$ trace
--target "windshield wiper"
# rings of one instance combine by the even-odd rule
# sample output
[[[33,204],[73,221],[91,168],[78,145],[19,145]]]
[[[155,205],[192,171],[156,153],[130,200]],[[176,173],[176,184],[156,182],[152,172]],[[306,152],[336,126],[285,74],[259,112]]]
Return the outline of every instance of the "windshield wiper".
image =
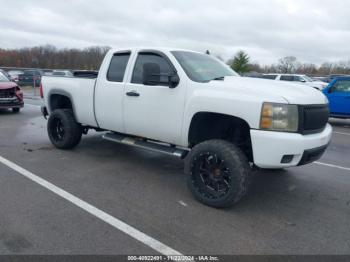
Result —
[[[221,81],[225,79],[225,76],[220,76],[222,77],[217,77],[209,80],[209,81],[218,80],[216,81]]]

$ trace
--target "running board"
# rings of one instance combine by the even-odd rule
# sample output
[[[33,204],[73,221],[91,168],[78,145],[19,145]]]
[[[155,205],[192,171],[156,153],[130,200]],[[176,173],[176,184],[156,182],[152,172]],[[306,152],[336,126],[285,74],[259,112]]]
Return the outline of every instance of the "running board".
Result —
[[[129,145],[140,148],[145,149],[152,151],[174,156],[181,158],[185,158],[189,151],[187,150],[181,149],[174,147],[159,144],[138,138],[135,138],[115,133],[107,133],[102,136],[103,139],[114,142],[122,144]]]

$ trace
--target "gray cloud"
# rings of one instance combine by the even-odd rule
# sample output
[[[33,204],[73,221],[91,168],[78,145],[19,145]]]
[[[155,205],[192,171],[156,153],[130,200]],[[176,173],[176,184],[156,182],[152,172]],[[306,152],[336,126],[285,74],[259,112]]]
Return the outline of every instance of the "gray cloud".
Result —
[[[203,51],[207,49],[218,55],[228,58],[238,50],[243,49],[247,51],[253,60],[262,63],[274,63],[280,57],[288,55],[296,55],[301,61],[317,63],[328,60],[350,60],[350,22],[348,15],[350,2],[343,0],[236,0],[232,1],[194,0],[180,0],[174,1],[162,0],[94,1],[90,0],[52,1],[25,0],[12,2],[0,0],[0,48],[12,48],[48,44],[52,44],[61,47],[84,47],[93,45],[126,46],[172,46]]]

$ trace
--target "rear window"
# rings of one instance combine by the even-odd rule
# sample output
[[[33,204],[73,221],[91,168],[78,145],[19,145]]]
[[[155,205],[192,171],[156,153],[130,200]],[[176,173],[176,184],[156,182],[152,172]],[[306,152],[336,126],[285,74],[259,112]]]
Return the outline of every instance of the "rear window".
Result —
[[[116,82],[123,82],[123,80],[126,68],[130,57],[130,53],[118,53],[113,55],[107,74],[107,78],[109,81]]]

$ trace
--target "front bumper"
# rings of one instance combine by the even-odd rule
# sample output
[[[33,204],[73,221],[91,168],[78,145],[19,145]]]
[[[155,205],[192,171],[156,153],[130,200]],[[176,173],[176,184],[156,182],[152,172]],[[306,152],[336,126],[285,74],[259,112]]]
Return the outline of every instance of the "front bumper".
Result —
[[[328,123],[326,127],[322,132],[315,134],[305,135],[294,133],[277,132],[257,130],[251,130],[251,135],[254,163],[257,166],[261,168],[283,168],[306,164],[314,161],[320,158],[326,149],[331,140],[332,128]],[[283,161],[284,157],[286,157],[287,161]]]
[[[10,98],[0,98],[0,109],[5,109],[18,108],[22,108],[24,106],[24,102],[16,97],[12,97]]]

